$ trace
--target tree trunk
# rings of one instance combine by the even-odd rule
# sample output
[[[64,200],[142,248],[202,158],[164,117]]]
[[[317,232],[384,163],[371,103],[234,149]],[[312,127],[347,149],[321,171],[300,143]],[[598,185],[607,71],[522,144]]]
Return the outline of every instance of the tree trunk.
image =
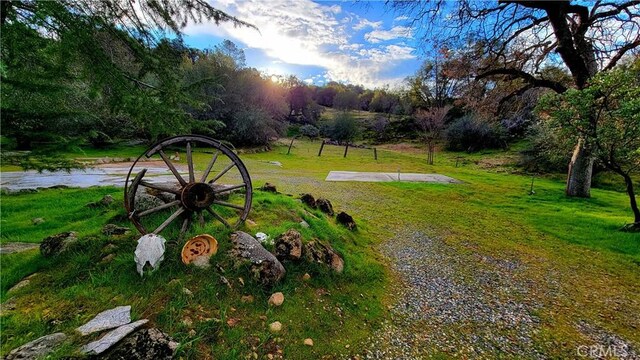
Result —
[[[568,177],[566,187],[566,192],[567,196],[589,198],[590,194],[591,182],[594,159],[589,149],[584,146],[584,141],[580,139],[574,150],[572,158],[569,164]]]
[[[634,223],[638,226],[640,226],[640,211],[635,197],[633,185],[633,180],[628,174],[622,173],[621,175],[624,177],[627,189],[628,194],[630,199],[630,203],[632,210],[634,214]]]

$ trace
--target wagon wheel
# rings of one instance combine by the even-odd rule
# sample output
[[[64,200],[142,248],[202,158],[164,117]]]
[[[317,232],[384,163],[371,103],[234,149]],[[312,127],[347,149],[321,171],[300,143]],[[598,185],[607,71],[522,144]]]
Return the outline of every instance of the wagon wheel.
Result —
[[[195,224],[203,226],[208,222],[218,222],[229,228],[235,228],[246,219],[251,208],[252,194],[251,180],[246,168],[238,156],[230,149],[218,141],[204,136],[190,135],[169,138],[156,143],[136,159],[127,173],[124,192],[124,204],[130,220],[142,234],[152,233],[157,234],[169,228],[180,231],[180,239]]]

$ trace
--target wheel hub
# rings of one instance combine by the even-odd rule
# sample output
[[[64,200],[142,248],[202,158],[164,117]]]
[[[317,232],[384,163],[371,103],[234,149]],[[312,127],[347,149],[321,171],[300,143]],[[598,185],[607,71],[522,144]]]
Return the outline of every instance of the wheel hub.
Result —
[[[204,209],[208,207],[213,203],[215,199],[215,195],[214,191],[210,185],[206,183],[191,183],[186,185],[182,191],[181,200],[186,208],[192,211],[199,211]]]

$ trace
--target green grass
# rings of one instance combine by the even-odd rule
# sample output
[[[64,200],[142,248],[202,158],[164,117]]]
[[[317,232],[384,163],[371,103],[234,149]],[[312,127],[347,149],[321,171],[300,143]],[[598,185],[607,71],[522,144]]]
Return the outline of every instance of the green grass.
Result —
[[[33,194],[2,196],[2,241],[37,241],[53,233],[75,229],[84,237],[81,248],[56,261],[43,260],[36,251],[17,255],[2,255],[2,298],[7,299],[6,289],[35,270],[45,275],[16,294],[20,312],[2,316],[2,354],[21,343],[53,331],[68,331],[100,311],[120,304],[132,304],[136,317],[143,317],[181,341],[180,355],[189,359],[213,354],[220,358],[239,358],[255,352],[261,356],[277,345],[282,347],[286,358],[310,358],[357,352],[362,340],[387,317],[384,306],[396,298],[386,285],[396,281],[387,272],[373,245],[389,240],[398,229],[416,229],[438,237],[460,251],[510,259],[523,264],[522,281],[532,287],[531,297],[542,306],[536,314],[540,320],[540,331],[534,340],[540,351],[553,358],[574,357],[577,344],[585,343],[574,323],[583,319],[616,333],[635,344],[640,344],[640,289],[640,234],[623,233],[617,230],[632,219],[626,194],[613,185],[592,189],[592,199],[567,199],[561,176],[536,177],[533,195],[529,195],[531,179],[513,165],[519,148],[473,154],[438,152],[435,166],[426,165],[424,150],[414,145],[378,146],[378,161],[374,161],[372,150],[351,148],[347,158],[343,158],[344,147],[326,146],[321,157],[316,156],[321,142],[296,140],[291,155],[287,155],[288,140],[269,152],[241,155],[256,188],[269,181],[295,197],[256,193],[250,218],[258,224],[249,231],[278,234],[292,227],[300,230],[306,240],[317,238],[329,241],[345,258],[345,273],[339,276],[317,266],[287,264],[287,279],[269,291],[252,282],[245,268],[234,268],[223,255],[228,246],[228,232],[216,226],[194,230],[191,235],[206,231],[220,239],[221,249],[214,261],[222,264],[233,289],[220,284],[217,269],[203,271],[185,267],[179,262],[176,248],[170,248],[160,271],[142,279],[135,273],[132,258],[135,235],[112,241],[97,233],[106,222],[120,219],[122,195],[119,188],[48,190]],[[462,180],[464,184],[452,185],[396,183],[328,183],[323,180],[331,170],[440,173]],[[329,198],[337,209],[346,210],[357,219],[359,232],[349,233],[319,212],[304,208],[295,198],[302,191]],[[105,194],[113,194],[117,203],[106,209],[88,210],[83,205],[100,199]],[[108,265],[99,265],[103,248],[109,241],[117,244],[116,259]],[[271,310],[265,303],[271,291],[285,292],[285,306]],[[275,337],[266,330],[269,322],[279,320],[284,324],[284,333]],[[192,338],[181,321],[186,315],[194,319],[196,336]],[[254,304],[240,303],[241,295],[254,294]],[[47,222],[36,227],[31,224],[32,217],[44,217]],[[305,337],[314,338],[314,348],[301,346]],[[194,292],[193,299],[181,293],[183,285]],[[230,317],[241,320],[232,328],[225,323]],[[308,230],[297,225],[302,218],[312,226]],[[309,283],[300,279],[306,271],[313,275]],[[605,178],[602,183],[614,184],[616,179]],[[273,166],[269,161],[281,161],[282,167]]]
[[[285,280],[271,289],[266,289],[256,283],[246,267],[236,267],[227,256],[229,232],[215,225],[192,229],[189,236],[199,233],[215,234],[221,248],[212,260],[226,270],[223,274],[216,268],[205,270],[184,266],[179,259],[179,247],[170,246],[160,270],[142,278],[136,273],[133,258],[136,234],[111,239],[96,232],[112,217],[112,212],[122,214],[124,210],[113,208],[87,216],[87,210],[81,205],[88,200],[99,200],[104,193],[112,193],[119,205],[123,199],[120,192],[107,188],[101,190],[44,190],[34,194],[25,194],[3,197],[3,216],[9,224],[19,224],[18,216],[26,210],[5,213],[4,209],[17,209],[23,204],[41,204],[34,208],[40,210],[60,198],[76,199],[77,207],[66,202],[66,218],[84,216],[95,231],[85,233],[80,242],[69,253],[54,259],[45,259],[36,251],[18,254],[2,255],[2,300],[14,296],[20,309],[1,316],[2,353],[52,331],[70,332],[99,312],[117,305],[131,304],[135,318],[149,318],[152,324],[170,333],[181,343],[179,357],[202,358],[215,354],[216,358],[233,359],[255,352],[263,357],[277,346],[285,348],[287,357],[306,358],[339,353],[346,343],[330,341],[335,338],[357,341],[367,336],[368,330],[362,327],[363,323],[375,324],[383,315],[381,300],[385,270],[372,253],[369,240],[359,232],[350,232],[319,211],[305,208],[299,201],[287,196],[256,192],[251,217],[259,229],[274,237],[290,228],[299,229],[306,241],[317,239],[330,243],[345,259],[345,271],[337,275],[321,265],[301,263],[286,263],[287,274]],[[41,238],[43,230],[26,226],[14,232],[11,238]],[[40,273],[26,288],[7,294],[7,289],[25,276],[36,271]],[[285,293],[285,304],[278,308],[269,308],[266,300],[275,290]],[[105,245],[116,244],[116,259],[103,265],[100,260],[106,255]],[[274,321],[283,322],[283,333],[275,335],[268,332],[268,324]],[[192,318],[196,335],[189,336],[190,328],[181,323],[185,317]],[[249,294],[255,297],[255,303],[247,304],[240,302],[241,296]],[[316,340],[313,348],[303,346],[302,341],[308,337]],[[221,275],[226,277],[233,286],[229,289],[220,280]],[[81,345],[86,339],[73,338],[70,344]],[[195,294],[191,298],[182,292],[184,286]],[[310,228],[302,228],[298,223],[303,219],[310,224]],[[226,324],[230,318],[239,319],[234,327]],[[312,275],[308,282],[301,280],[305,272]],[[76,347],[67,346],[63,350],[68,352]],[[174,239],[170,231],[165,237]],[[257,230],[243,228],[252,233]]]

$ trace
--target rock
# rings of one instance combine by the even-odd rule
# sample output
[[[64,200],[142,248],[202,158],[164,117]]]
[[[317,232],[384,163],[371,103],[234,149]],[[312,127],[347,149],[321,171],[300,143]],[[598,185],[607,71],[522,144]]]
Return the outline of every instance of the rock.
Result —
[[[55,347],[62,343],[68,337],[63,333],[56,333],[44,336],[21,346],[11,351],[4,359],[7,360],[30,359],[35,359],[43,357],[53,351]]]
[[[339,212],[336,218],[337,222],[345,226],[350,230],[354,230],[356,228],[356,224],[354,220],[351,216],[344,212]]]
[[[311,278],[310,274],[306,273],[305,273],[302,278],[304,282],[305,281],[309,281]]]
[[[277,293],[273,293],[268,300],[268,304],[271,306],[273,306],[277,307],[282,305],[284,301],[284,296],[282,292],[275,292]]]
[[[188,333],[189,336],[191,337],[195,337],[197,333],[196,333],[195,329],[191,329]]]
[[[128,227],[123,227],[113,224],[107,224],[103,227],[102,232],[103,234],[108,236],[115,235],[123,235],[130,231]]]
[[[332,216],[334,215],[334,211],[331,203],[328,199],[320,198],[316,200],[316,205],[322,212],[328,214],[326,215]]]
[[[207,254],[208,255],[201,255],[195,258],[190,263],[199,268],[204,269],[210,268],[211,265],[210,262],[211,255]]]
[[[231,240],[232,244],[231,255],[238,261],[247,261],[251,263],[251,269],[255,278],[265,285],[273,285],[284,277],[286,271],[282,265],[275,256],[268,251],[255,239],[250,235],[242,231],[238,231],[231,234]]]
[[[45,238],[40,245],[40,251],[43,256],[48,257],[54,256],[59,254],[63,252],[69,248],[69,246],[77,242],[77,236],[76,232],[65,232]]]
[[[5,243],[0,245],[0,254],[7,254],[20,252],[35,249],[39,247],[39,244],[35,243],[15,242],[11,242],[9,243]]]
[[[101,252],[106,254],[114,252],[117,248],[118,247],[114,244],[113,243],[109,243],[102,248]]]
[[[299,224],[304,228],[309,228],[310,226],[305,220],[301,220]]]
[[[36,226],[44,223],[46,221],[42,218],[33,218],[31,221],[33,225],[37,225]]]
[[[99,357],[102,360],[120,360],[124,359],[131,360],[168,360],[172,359],[179,344],[173,340],[170,336],[156,328],[143,329],[134,333],[116,345],[113,349]],[[189,332],[189,336],[195,336],[195,329]]]
[[[308,338],[306,339],[305,339],[303,343],[304,343],[305,346],[313,346],[314,344],[312,339]]]
[[[92,320],[81,326],[76,329],[81,335],[85,336],[92,333],[100,331],[115,328],[127,324],[131,322],[131,315],[130,317],[131,306],[121,306],[104,311],[95,316]]]
[[[112,253],[107,255],[101,259],[100,264],[105,265],[103,264],[107,264],[114,260],[116,256],[116,254]]]
[[[275,321],[269,325],[269,329],[272,333],[276,333],[281,331],[282,329],[282,325],[279,321]]]
[[[192,291],[185,287],[182,290],[183,294],[188,295],[186,296],[192,297],[193,295]]]
[[[9,311],[14,310],[17,308],[17,302],[16,297],[12,297],[5,301],[4,303],[0,304],[0,316],[3,316],[5,313],[5,311]]]
[[[331,246],[323,243],[319,241],[314,241],[307,243],[304,247],[304,251],[305,257],[308,261],[322,263],[327,265],[333,270],[340,273],[343,271],[344,263],[343,259],[339,256]]]
[[[316,208],[316,201],[314,197],[310,194],[302,194],[300,198],[301,201],[308,206],[312,208]]]
[[[114,201],[113,197],[110,195],[105,195],[100,201],[89,203],[85,207],[94,208],[107,207],[113,203]]]
[[[23,279],[9,289],[8,292],[14,292],[29,285],[30,283],[30,279]]]
[[[154,208],[166,204],[162,200],[155,196],[139,191],[135,194],[134,203],[134,207],[136,211],[140,212]]]
[[[139,327],[147,323],[149,320],[144,319],[132,323],[121,326],[109,332],[101,338],[86,345],[81,348],[81,351],[86,354],[100,354],[108,349],[134,331]],[[131,359],[128,356],[127,359]]]
[[[182,324],[187,327],[191,328],[193,325],[193,320],[189,317],[187,316],[182,320]]]
[[[267,182],[259,189],[266,192],[278,193],[275,185]]]
[[[275,254],[278,259],[282,261],[285,260],[291,260],[295,261],[300,259],[302,255],[302,241],[301,234],[295,230],[291,229],[286,232],[278,236],[275,242]]]
[[[272,165],[273,165],[277,166],[282,167],[282,163],[278,161],[269,161],[268,163]]]
[[[251,295],[246,295],[241,297],[241,302],[244,303],[253,303],[254,301],[254,297]]]
[[[138,244],[134,253],[134,259],[137,265],[137,270],[142,276],[144,273],[144,268],[147,263],[148,262],[154,270],[158,267],[160,262],[164,259],[165,245],[166,239],[159,235],[152,234],[148,234],[143,236],[138,240]]]
[[[257,226],[257,223],[255,221],[248,219],[246,221],[245,219],[245,224],[246,224],[251,227],[253,227]]]

